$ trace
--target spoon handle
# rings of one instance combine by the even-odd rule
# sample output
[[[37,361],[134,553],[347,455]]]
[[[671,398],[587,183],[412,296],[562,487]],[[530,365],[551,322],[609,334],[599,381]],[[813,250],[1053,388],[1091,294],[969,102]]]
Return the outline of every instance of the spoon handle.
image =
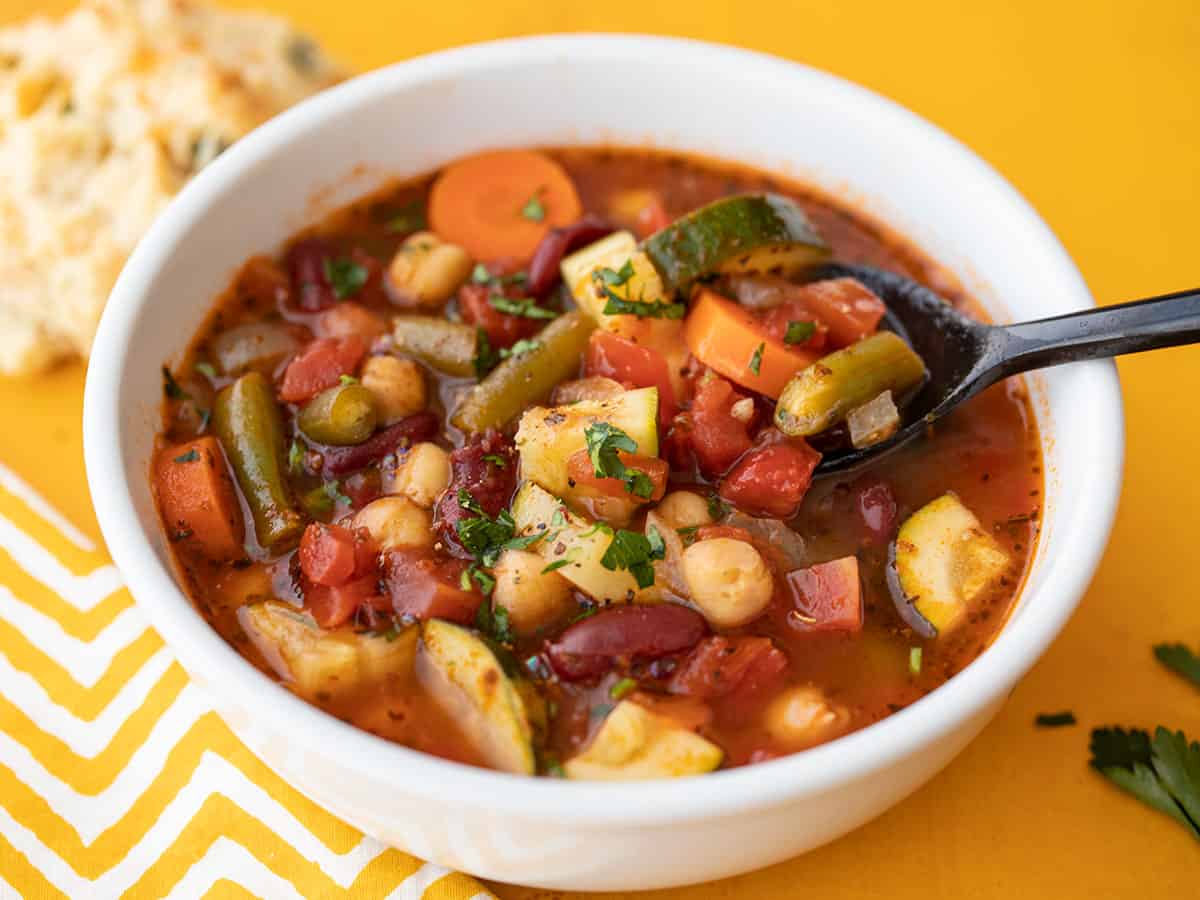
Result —
[[[1189,290],[1153,298],[1045,319],[994,327],[991,331],[991,368],[1001,377],[1044,367],[1200,342],[1200,290]]]

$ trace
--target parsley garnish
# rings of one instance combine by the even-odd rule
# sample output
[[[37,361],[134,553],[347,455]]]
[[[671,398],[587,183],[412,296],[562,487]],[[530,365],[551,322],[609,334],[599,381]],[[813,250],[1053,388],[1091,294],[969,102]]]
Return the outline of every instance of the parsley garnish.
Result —
[[[487,454],[482,457],[484,461],[485,461],[502,469],[507,466],[507,461],[504,457],[497,454]]]
[[[322,489],[325,496],[334,503],[342,503],[348,506],[352,504],[352,500],[341,491],[341,486],[339,480],[331,480],[323,483]]]
[[[760,374],[762,359],[765,348],[765,342],[758,344],[751,358],[748,366],[751,372],[756,375]]]
[[[426,227],[426,218],[423,204],[421,200],[413,200],[398,210],[387,222],[387,230],[392,233],[410,233],[420,231]]]
[[[631,260],[627,260],[618,271],[607,267],[599,267],[592,276],[607,301],[602,313],[609,315],[630,314],[642,318],[682,319],[687,311],[684,303],[660,303],[631,298],[627,286],[625,298],[616,293],[613,288],[627,285],[636,273]]]
[[[215,369],[209,362],[199,362],[195,364],[194,368],[209,379],[215,379],[217,374]]]
[[[715,520],[721,520],[729,513],[729,506],[716,494],[714,493],[709,495],[707,499],[708,511],[711,518]]]
[[[923,648],[918,646],[910,647],[909,660],[909,672],[914,677],[919,676],[922,670],[923,658]]]
[[[689,546],[694,543],[697,537],[699,526],[694,525],[675,529],[677,533],[682,540],[685,546]]]
[[[459,505],[464,509],[475,514],[472,518],[460,519],[456,524],[456,531],[462,546],[475,556],[479,566],[490,569],[495,566],[503,550],[524,550],[542,538],[542,532],[523,536],[515,536],[515,523],[508,510],[502,510],[494,519],[488,516],[469,491],[460,488],[457,495]]]
[[[540,199],[539,195],[545,188],[539,187],[522,207],[520,210],[521,217],[531,222],[540,223],[544,221],[546,214],[545,208]]]
[[[610,570],[626,569],[632,574],[639,588],[646,588],[654,585],[654,576],[653,561],[663,559],[665,555],[665,545],[661,536],[652,525],[646,534],[624,530],[616,531],[609,545],[601,559],[601,565]]]
[[[173,375],[167,367],[163,366],[161,370],[164,382],[164,393],[167,398],[174,400],[191,400],[190,395],[178,384]]]
[[[339,376],[339,383],[344,386],[359,383],[359,380],[353,376],[344,373]]]
[[[631,259],[628,259],[617,271],[607,267],[601,267],[596,270],[596,277],[604,284],[610,286],[621,286],[628,283],[636,273]]]
[[[784,337],[785,344],[799,344],[807,342],[814,334],[816,330],[816,323],[812,321],[789,321],[786,330]]]
[[[511,315],[534,319],[544,320],[557,318],[558,313],[538,306],[534,299],[530,298],[511,299],[501,294],[492,294],[489,298],[490,305],[498,311]]]
[[[476,328],[476,353],[472,363],[477,378],[482,378],[490,372],[497,364],[500,357],[492,347],[486,331],[482,328]]]
[[[1109,779],[1147,804],[1172,817],[1200,841],[1200,743],[1189,742],[1182,731],[1173,733],[1162,727],[1158,727],[1152,740],[1146,732],[1134,729],[1127,732],[1119,728],[1103,728],[1092,731],[1090,749],[1092,754],[1091,765]]]
[[[511,348],[501,349],[499,355],[501,359],[523,355],[539,349],[543,346],[541,341],[536,339],[522,339],[514,343]]]
[[[1056,713],[1046,713],[1038,714],[1035,719],[1035,725],[1038,727],[1055,727],[1072,726],[1078,723],[1072,711],[1063,711]]]
[[[492,279],[491,274],[485,265],[481,263],[477,263],[472,270],[470,279],[473,283],[480,284],[488,284]]]
[[[336,297],[341,300],[354,296],[365,284],[369,274],[366,267],[349,258],[340,258],[332,259],[326,258],[324,262],[324,276],[333,289]]]
[[[1157,659],[1166,667],[1187,679],[1197,686],[1200,686],[1200,659],[1182,644],[1162,644],[1154,646],[1154,653]]]
[[[588,455],[592,463],[595,476],[599,478],[613,478],[623,482],[628,492],[643,499],[648,499],[654,494],[654,482],[644,471],[626,467],[619,457],[618,452],[636,453],[638,445],[626,432],[608,423],[598,422],[585,428]]]
[[[174,463],[185,463],[197,461],[200,457],[196,449],[193,447],[183,454],[174,458]]]
[[[623,677],[612,685],[609,690],[609,697],[618,701],[638,688],[638,683],[635,679],[628,677]]]
[[[302,446],[298,440],[293,439],[289,448],[288,457],[288,467],[290,472],[294,474],[299,474],[302,470],[304,455],[304,451]]]

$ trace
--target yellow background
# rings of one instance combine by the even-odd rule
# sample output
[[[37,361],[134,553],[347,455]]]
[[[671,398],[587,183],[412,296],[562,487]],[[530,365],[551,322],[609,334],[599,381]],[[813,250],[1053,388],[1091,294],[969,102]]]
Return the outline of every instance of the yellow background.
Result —
[[[354,68],[367,69],[433,49],[484,39],[544,31],[621,30],[686,35],[774,52],[846,76],[904,104],[964,140],[1015,184],[1059,234],[1102,304],[1200,285],[1200,9],[1194,1],[1057,3],[1050,0],[981,4],[933,1],[752,3],[747,0],[609,0],[591,3],[503,0],[411,4],[396,0],[262,0],[248,4],[287,13]],[[1088,728],[1099,724],[1174,725],[1200,738],[1200,692],[1156,666],[1150,644],[1173,639],[1200,646],[1200,604],[1196,588],[1197,451],[1200,447],[1200,349],[1180,349],[1121,361],[1127,411],[1127,466],[1120,512],[1110,549],[1077,616],[988,729],[945,773],[887,815],[837,843],[799,859],[741,878],[655,897],[1081,897],[1194,896],[1200,883],[1200,848],[1182,829],[1108,786],[1085,767]],[[81,369],[76,366],[30,383],[0,381],[0,457],[89,533],[96,535],[80,461]],[[62,10],[67,4],[1,0],[0,20]],[[1075,729],[1035,730],[1035,713],[1072,708],[1081,722]],[[539,893],[499,886],[501,898],[533,898]]]

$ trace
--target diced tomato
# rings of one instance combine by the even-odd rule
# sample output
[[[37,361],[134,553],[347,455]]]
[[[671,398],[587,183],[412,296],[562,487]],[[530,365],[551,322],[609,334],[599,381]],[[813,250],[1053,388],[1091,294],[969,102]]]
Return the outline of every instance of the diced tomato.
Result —
[[[464,321],[486,331],[490,344],[495,348],[508,348],[520,339],[530,337],[535,334],[546,324],[544,320],[509,314],[496,309],[490,301],[491,295],[497,291],[490,285],[470,282],[460,288],[457,296],[460,312]],[[520,293],[506,289],[505,296],[512,294],[514,298],[520,298]]]
[[[789,573],[787,577],[797,615],[789,615],[787,620],[790,625],[800,631],[834,631],[859,632],[863,625],[863,609],[860,577],[857,557],[849,556]]]
[[[801,439],[791,439],[758,447],[743,457],[721,483],[719,493],[724,500],[751,514],[787,520],[795,515],[811,483],[813,473],[822,456]]]
[[[634,388],[655,387],[659,390],[659,423],[669,423],[675,415],[677,404],[666,357],[654,350],[623,337],[601,330],[592,332],[585,359],[585,375],[608,377]]]
[[[834,349],[847,346],[874,333],[887,310],[883,301],[854,278],[839,278],[810,283],[798,289],[794,303],[810,311],[812,318],[827,325],[829,342]]]
[[[617,456],[628,469],[640,471],[649,477],[653,486],[651,496],[643,497],[629,491],[624,481],[616,478],[597,476],[587,450],[581,450],[569,457],[567,467],[568,479],[583,489],[642,502],[659,501],[665,493],[669,474],[669,464],[664,460],[654,457],[619,452]]]
[[[640,238],[646,238],[669,225],[672,220],[659,195],[655,192],[638,213],[635,224],[635,230]]]
[[[469,564],[464,560],[434,558],[420,551],[397,549],[384,554],[384,583],[396,614],[423,620],[437,618],[464,624],[472,623],[482,599],[481,595],[473,586],[468,590],[463,588],[463,576]]]
[[[716,477],[723,473],[745,452],[752,446],[748,425],[731,414],[734,404],[746,398],[734,390],[730,382],[709,372],[698,381],[691,411],[692,428],[690,437],[692,447],[701,470],[709,477]]]
[[[850,487],[854,494],[854,501],[860,520],[862,533],[866,542],[881,545],[890,541],[896,531],[898,518],[898,505],[890,485],[876,476],[864,475],[852,482]]]
[[[366,342],[358,335],[351,335],[343,338],[328,338],[312,341],[287,367],[279,393],[280,399],[289,403],[303,403],[325,390],[338,384],[342,375],[353,375],[367,350]]]
[[[308,585],[305,589],[305,605],[317,624],[324,628],[334,628],[347,622],[363,604],[368,604],[377,593],[378,585],[378,577],[374,574],[368,574],[354,579],[338,586],[329,586],[317,584]]]
[[[311,523],[306,528],[300,543],[299,556],[301,570],[305,577],[316,584],[330,586],[343,584],[353,576],[356,566],[355,540],[352,532],[339,526]]]
[[[765,311],[761,317],[762,324],[768,334],[778,340],[787,343],[786,338],[790,323],[798,322],[811,322],[815,328],[807,340],[788,345],[809,351],[820,352],[825,350],[829,337],[829,326],[817,319],[808,303],[800,299],[792,299]]]
[[[668,688],[673,693],[706,698],[722,697],[737,692],[741,695],[750,695],[769,685],[788,668],[787,656],[768,638],[744,636],[740,637],[713,636],[702,641],[688,656],[674,674]]]

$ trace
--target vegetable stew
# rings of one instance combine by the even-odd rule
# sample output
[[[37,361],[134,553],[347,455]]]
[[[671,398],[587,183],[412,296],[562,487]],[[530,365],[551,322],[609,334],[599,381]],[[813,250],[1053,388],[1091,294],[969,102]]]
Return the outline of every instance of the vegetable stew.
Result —
[[[163,428],[151,474],[165,532],[190,595],[217,631],[249,660],[308,701],[374,734],[450,759],[517,773],[591,779],[659,778],[756,763],[833,740],[915,702],[969,664],[998,633],[1017,594],[1037,538],[1042,477],[1038,438],[1023,382],[1013,379],[983,393],[911,446],[849,476],[813,478],[823,451],[887,439],[927,377],[923,361],[887,327],[884,303],[854,279],[813,280],[815,265],[833,258],[900,270],[978,315],[956,280],[909,244],[826,197],[753,170],[643,150],[573,149],[486,152],[365,198],[290,241],[278,256],[248,259],[175,370],[164,367]]]

